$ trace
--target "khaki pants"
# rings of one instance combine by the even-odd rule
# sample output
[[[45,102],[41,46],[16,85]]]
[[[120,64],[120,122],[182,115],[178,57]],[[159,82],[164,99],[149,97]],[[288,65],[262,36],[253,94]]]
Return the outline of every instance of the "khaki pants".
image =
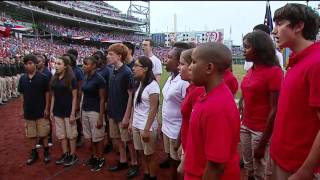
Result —
[[[174,160],[179,161],[179,158],[176,151],[174,150],[174,146],[177,141],[176,139],[172,139],[167,136],[163,133],[163,137],[164,149],[167,154],[170,154],[170,157]]]
[[[134,146],[136,150],[144,151],[144,155],[152,155],[155,151],[155,147],[157,140],[157,132],[155,128],[153,131],[149,131],[150,137],[150,138],[149,142],[144,142],[142,138],[142,136],[143,130],[140,130],[134,127],[132,128],[133,136],[133,140]]]
[[[263,159],[258,160],[253,157],[254,153],[254,148],[255,150],[259,143],[263,133],[261,132],[257,132],[253,131],[242,125],[240,130],[240,134],[242,150],[244,163],[244,168],[245,166],[247,176],[249,176],[253,177],[257,180],[265,180],[266,178],[266,174],[267,166],[266,155]]]
[[[130,141],[132,140],[132,136],[131,135],[130,136],[127,128],[125,129],[121,127],[121,122],[118,122],[111,118],[109,118],[110,137],[114,139],[121,139],[121,141],[126,142]]]
[[[92,142],[99,142],[103,140],[105,135],[104,136],[105,128],[105,121],[103,121],[103,125],[99,130],[96,126],[99,119],[99,113],[94,111],[82,111],[82,124],[84,137],[87,139],[91,139]]]
[[[45,137],[49,135],[50,127],[50,121],[48,119],[42,118],[40,118],[36,120],[25,120],[25,129],[26,135],[28,138]]]
[[[56,135],[59,140],[67,138],[68,139],[74,139],[76,138],[78,134],[77,129],[77,123],[75,122],[72,124],[70,124],[70,119],[68,118],[61,118],[56,116],[54,117],[55,121]]]

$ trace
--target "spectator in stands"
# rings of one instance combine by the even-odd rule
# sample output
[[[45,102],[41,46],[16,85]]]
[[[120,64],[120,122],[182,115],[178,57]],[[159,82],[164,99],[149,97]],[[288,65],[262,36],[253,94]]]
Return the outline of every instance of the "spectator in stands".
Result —
[[[144,46],[142,47],[144,55],[150,58],[150,59],[153,63],[153,72],[158,83],[160,83],[160,80],[162,72],[162,66],[161,62],[158,57],[157,57],[153,54],[152,49],[154,45],[153,41],[150,39],[145,39],[142,44]]]

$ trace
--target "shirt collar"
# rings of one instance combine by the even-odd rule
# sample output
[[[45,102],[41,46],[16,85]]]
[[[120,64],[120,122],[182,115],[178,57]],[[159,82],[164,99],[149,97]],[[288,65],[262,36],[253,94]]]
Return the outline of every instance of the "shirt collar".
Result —
[[[289,68],[290,68],[296,65],[297,64],[308,55],[313,51],[316,49],[320,50],[320,42],[316,42],[304,49],[298,53],[294,53],[293,51],[289,57],[288,69]]]

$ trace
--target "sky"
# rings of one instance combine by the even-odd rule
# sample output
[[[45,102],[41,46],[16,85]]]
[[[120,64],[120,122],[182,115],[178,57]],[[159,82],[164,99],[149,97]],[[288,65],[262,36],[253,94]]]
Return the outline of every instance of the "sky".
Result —
[[[150,29],[151,33],[173,32],[174,26],[174,14],[176,14],[177,20],[177,32],[194,31],[212,31],[216,29],[224,29],[224,39],[229,39],[233,40],[233,44],[238,45],[242,44],[242,36],[251,31],[255,25],[263,23],[266,9],[266,1],[150,1]],[[271,12],[273,16],[275,10],[283,6],[287,3],[294,3],[307,4],[307,1],[270,1]],[[124,13],[126,13],[130,5],[130,1],[105,1],[117,8]],[[317,8],[320,1],[309,1],[309,6]],[[147,3],[138,1],[135,3],[147,6]],[[231,28],[231,34],[229,33]]]

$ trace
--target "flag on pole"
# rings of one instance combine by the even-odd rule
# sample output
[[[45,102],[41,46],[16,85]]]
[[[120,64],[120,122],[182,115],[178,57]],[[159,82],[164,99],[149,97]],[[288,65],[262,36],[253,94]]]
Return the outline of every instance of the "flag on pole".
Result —
[[[271,10],[269,1],[267,1],[266,4],[266,11],[264,20],[264,24],[268,26],[271,33],[273,29],[273,24]]]

